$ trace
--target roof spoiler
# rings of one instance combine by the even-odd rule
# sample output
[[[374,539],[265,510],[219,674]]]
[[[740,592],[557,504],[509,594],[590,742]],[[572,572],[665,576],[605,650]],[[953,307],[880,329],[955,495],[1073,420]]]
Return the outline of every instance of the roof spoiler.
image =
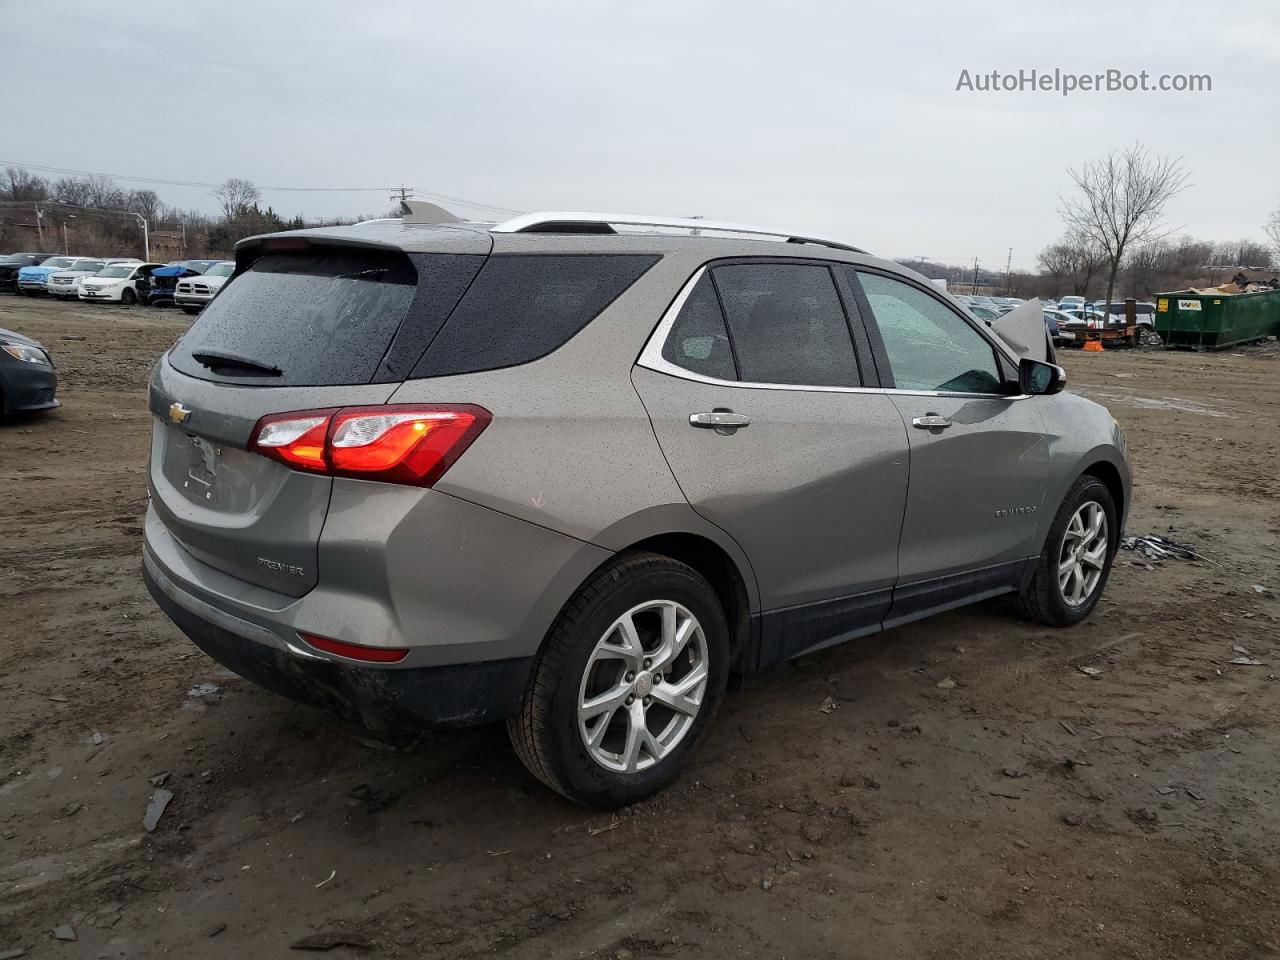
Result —
[[[460,218],[441,207],[430,202],[414,200],[401,200],[400,205],[403,224],[421,224],[426,225],[464,222]]]

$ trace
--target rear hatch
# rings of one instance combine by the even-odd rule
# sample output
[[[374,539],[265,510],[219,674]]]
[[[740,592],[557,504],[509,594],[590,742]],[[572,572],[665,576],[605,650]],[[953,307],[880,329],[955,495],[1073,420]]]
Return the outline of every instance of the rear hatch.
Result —
[[[152,504],[171,536],[196,559],[235,578],[291,596],[302,596],[317,583],[317,546],[329,506],[332,478],[296,470],[247,449],[255,426],[262,417],[274,414],[385,403],[408,373],[483,263],[491,242],[482,231],[449,230],[437,245],[448,253],[408,253],[352,243],[348,237],[270,238],[242,249],[236,274],[177,344],[156,364],[148,401],[155,417],[150,472]]]

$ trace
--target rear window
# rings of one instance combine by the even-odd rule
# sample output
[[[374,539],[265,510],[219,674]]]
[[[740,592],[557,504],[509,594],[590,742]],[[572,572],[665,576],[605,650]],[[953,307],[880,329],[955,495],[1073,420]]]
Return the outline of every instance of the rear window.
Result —
[[[417,290],[417,273],[407,256],[373,251],[327,253],[267,254],[256,260],[250,269],[229,281],[171,352],[171,364],[184,373],[204,379],[249,377],[265,386],[318,386],[369,383],[406,314]],[[201,363],[197,354],[207,361],[212,357],[229,357],[279,371],[277,375],[254,375],[252,367]]]
[[[413,377],[433,377],[491,370],[531,362],[558,349],[581,330],[640,277],[660,258],[655,255],[491,255],[413,372]]]

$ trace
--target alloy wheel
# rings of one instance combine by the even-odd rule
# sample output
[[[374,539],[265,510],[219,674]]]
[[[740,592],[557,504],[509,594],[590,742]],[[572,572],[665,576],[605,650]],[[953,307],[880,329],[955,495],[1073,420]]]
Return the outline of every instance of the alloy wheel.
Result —
[[[1062,598],[1067,605],[1074,607],[1082,606],[1092,595],[1101,579],[1105,569],[1109,545],[1107,517],[1102,505],[1095,501],[1087,501],[1076,510],[1064,534],[1058,561],[1058,579]]]
[[[617,618],[597,642],[587,662],[580,685],[578,701],[578,722],[581,739],[593,761],[613,772],[632,773],[650,768],[670,754],[689,732],[701,708],[706,693],[708,678],[708,644],[701,625],[689,609],[674,601],[656,600],[635,606]]]

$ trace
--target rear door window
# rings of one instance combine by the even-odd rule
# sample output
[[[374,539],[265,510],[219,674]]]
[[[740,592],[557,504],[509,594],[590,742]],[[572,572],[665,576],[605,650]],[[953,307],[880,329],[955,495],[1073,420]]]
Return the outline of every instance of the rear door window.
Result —
[[[410,307],[417,290],[417,272],[405,255],[361,250],[349,251],[265,254],[253,263],[252,267],[228,282],[170,353],[171,364],[184,373],[206,379],[241,378],[247,375],[263,386],[314,386],[368,384]],[[279,373],[253,375],[249,368],[209,361],[218,357],[239,359]]]
[[[489,258],[413,372],[414,377],[446,376],[502,368],[527,363],[548,355],[566,343],[635,282],[660,258],[655,255],[496,255]]]
[[[709,272],[704,272],[682,307],[663,346],[662,355],[665,360],[679,367],[701,375],[723,380],[737,380],[737,374],[723,314]]]
[[[745,382],[850,387],[860,386],[859,372],[849,328],[829,267],[815,264],[760,263],[720,265],[712,271],[725,311],[740,379]]]

